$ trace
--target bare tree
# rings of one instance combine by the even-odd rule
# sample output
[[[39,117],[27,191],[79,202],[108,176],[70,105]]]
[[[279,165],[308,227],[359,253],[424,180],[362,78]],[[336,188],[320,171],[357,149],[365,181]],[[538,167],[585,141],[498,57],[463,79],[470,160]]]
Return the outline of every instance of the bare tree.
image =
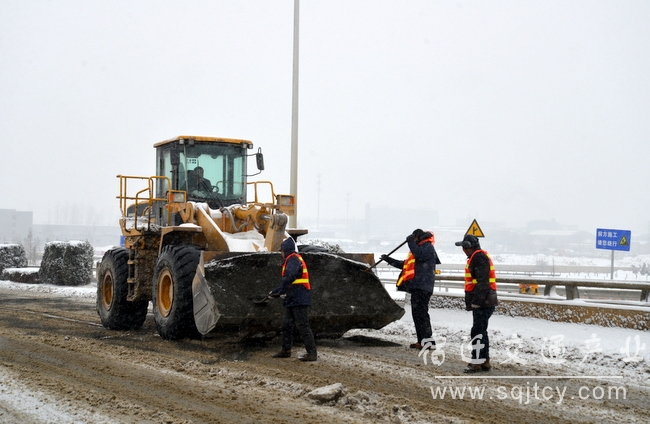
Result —
[[[27,257],[29,265],[36,265],[37,261],[37,251],[40,244],[40,240],[38,237],[34,237],[33,234],[32,229],[30,228],[26,237],[25,238],[23,243]]]

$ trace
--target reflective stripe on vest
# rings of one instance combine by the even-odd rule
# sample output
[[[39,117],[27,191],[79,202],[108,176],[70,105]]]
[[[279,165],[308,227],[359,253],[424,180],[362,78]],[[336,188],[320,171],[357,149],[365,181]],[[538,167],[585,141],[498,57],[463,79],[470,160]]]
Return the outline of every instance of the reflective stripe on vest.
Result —
[[[469,292],[473,291],[477,283],[477,280],[472,278],[470,271],[470,264],[473,258],[476,253],[481,252],[485,254],[488,259],[489,263],[489,284],[491,289],[497,290],[496,278],[496,274],[494,266],[491,258],[486,251],[480,250],[476,250],[472,255],[467,261],[465,269],[465,275],[464,279],[465,281],[465,292]]]
[[[396,286],[401,286],[405,282],[414,278],[415,274],[415,258],[411,252],[409,252],[404,262],[402,271],[396,283]]]
[[[303,284],[307,290],[310,290],[310,285],[308,272],[306,264],[303,259],[299,254],[295,253],[290,253],[286,258],[282,268],[282,276],[284,277],[285,274],[286,264],[290,257],[295,256],[298,258],[301,263],[302,267],[302,276],[294,280],[291,284]]]

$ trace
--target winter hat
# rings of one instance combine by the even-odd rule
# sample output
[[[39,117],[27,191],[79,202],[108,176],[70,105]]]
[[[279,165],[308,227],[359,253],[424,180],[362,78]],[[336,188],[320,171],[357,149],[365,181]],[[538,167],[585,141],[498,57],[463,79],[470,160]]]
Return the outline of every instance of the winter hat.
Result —
[[[433,232],[434,231],[427,230],[426,229],[420,237],[420,240],[426,240],[430,238],[432,239],[431,241],[434,245],[435,243],[435,236]]]
[[[280,251],[287,253],[292,253],[297,251],[296,245],[295,242],[292,237],[289,237],[283,241],[280,248]]]
[[[424,233],[424,231],[423,230],[418,228],[413,231],[412,235],[418,240],[421,238]]]
[[[467,249],[474,248],[480,249],[480,245],[479,240],[476,236],[470,235],[465,235],[463,240],[461,241],[455,242],[456,247],[457,246],[462,246],[462,247]]]

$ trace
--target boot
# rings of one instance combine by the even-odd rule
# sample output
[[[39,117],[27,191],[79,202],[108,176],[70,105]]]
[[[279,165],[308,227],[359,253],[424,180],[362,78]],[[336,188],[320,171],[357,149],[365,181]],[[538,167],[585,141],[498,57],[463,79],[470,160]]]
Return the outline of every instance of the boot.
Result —
[[[481,364],[471,364],[471,363],[467,365],[467,367],[462,371],[465,373],[474,373],[478,372],[483,371]]]
[[[312,351],[314,352],[308,352],[304,355],[303,355],[298,358],[299,360],[304,362],[311,361],[317,361],[317,355],[316,351]]]
[[[490,364],[489,359],[485,359],[487,360],[482,364],[480,364],[481,366],[482,371],[489,371],[491,369],[491,365]]]
[[[285,350],[287,349],[281,349],[279,352],[271,356],[274,358],[287,358],[291,357],[291,349]]]

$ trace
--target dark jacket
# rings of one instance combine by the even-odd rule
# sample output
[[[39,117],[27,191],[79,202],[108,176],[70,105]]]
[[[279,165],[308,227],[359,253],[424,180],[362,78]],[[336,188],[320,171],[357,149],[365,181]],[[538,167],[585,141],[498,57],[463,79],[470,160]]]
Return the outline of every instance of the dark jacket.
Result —
[[[403,283],[400,289],[409,292],[412,290],[421,290],[432,293],[435,281],[435,273],[436,265],[439,261],[433,243],[425,241],[418,244],[411,234],[407,239],[409,248],[415,259],[415,273],[414,278]],[[397,260],[389,257],[385,257],[386,262],[392,266],[402,269],[404,264],[404,260]],[[431,236],[431,233],[425,232],[421,239],[424,240]]]
[[[473,310],[472,305],[476,305],[480,308],[498,306],[497,291],[490,288],[489,281],[490,265],[488,257],[482,252],[478,252],[473,257],[471,263],[469,263],[469,270],[473,279],[476,279],[477,283],[471,292],[465,292],[465,296],[466,310]]]
[[[285,260],[284,264],[285,270],[284,275],[279,286],[272,290],[271,294],[286,295],[283,301],[283,305],[287,308],[297,306],[311,306],[311,299],[310,290],[307,289],[304,284],[292,284],[297,278],[301,278],[303,272],[302,263],[298,258],[299,254],[296,251],[296,246],[292,238],[288,238],[281,244],[281,249],[285,254]],[[294,255],[290,254],[297,253]]]

